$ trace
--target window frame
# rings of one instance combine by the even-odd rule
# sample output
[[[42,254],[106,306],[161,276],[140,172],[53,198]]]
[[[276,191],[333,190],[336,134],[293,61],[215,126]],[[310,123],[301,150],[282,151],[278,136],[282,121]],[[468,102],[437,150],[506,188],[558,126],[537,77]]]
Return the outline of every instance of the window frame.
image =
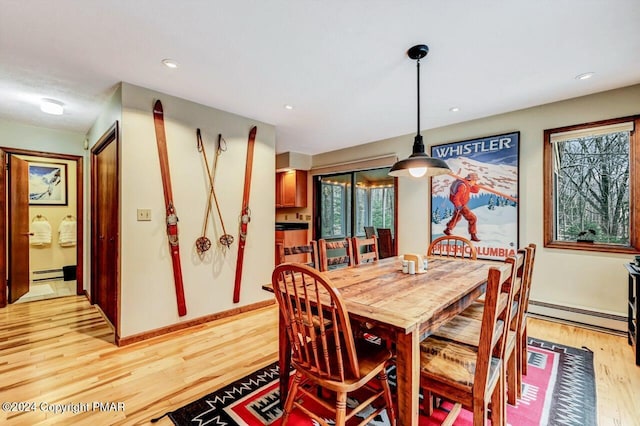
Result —
[[[382,169],[390,169],[391,165],[371,168],[354,170],[323,174],[316,174],[313,176],[314,218],[313,237],[317,240],[323,238],[329,240],[335,240],[345,238],[350,238],[355,236],[364,237],[365,232],[357,233],[352,230],[357,228],[356,208],[357,200],[357,174]],[[324,236],[322,229],[322,213],[321,211],[324,207],[321,200],[322,196],[323,179],[346,175],[351,179],[348,191],[344,191],[347,198],[351,197],[351,202],[342,209],[344,215],[345,207],[350,216],[350,220],[346,224],[346,234],[343,236]],[[392,234],[397,236],[398,228],[398,180],[395,176],[392,183],[387,189],[392,191],[393,202],[392,219]],[[372,214],[371,210],[372,206],[370,191],[367,191],[367,219],[370,225],[372,221]],[[393,252],[397,253],[397,245],[395,237],[393,240]],[[365,224],[362,226],[369,226]]]
[[[640,115],[629,116],[544,130],[543,167],[543,183],[544,247],[553,248],[612,253],[631,254],[640,253],[640,181],[640,138],[638,130],[640,123]],[[556,240],[554,235],[555,207],[553,147],[551,141],[551,135],[562,132],[572,131],[632,121],[635,128],[630,132],[629,147],[629,163],[630,231],[630,240],[628,246],[600,243],[561,241]]]

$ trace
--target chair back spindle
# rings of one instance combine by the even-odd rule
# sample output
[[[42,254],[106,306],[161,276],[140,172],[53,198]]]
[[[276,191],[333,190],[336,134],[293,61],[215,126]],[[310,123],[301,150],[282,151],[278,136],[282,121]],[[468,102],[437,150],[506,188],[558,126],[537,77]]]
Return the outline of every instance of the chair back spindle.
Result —
[[[454,258],[469,258],[473,260],[477,260],[477,250],[471,241],[463,237],[457,236],[448,236],[444,235],[435,239],[430,243],[427,254],[428,256],[432,256]]]
[[[350,267],[354,264],[353,259],[351,243],[349,238],[336,241],[328,241],[324,239],[319,239],[318,244],[320,271],[325,271],[342,267]]]

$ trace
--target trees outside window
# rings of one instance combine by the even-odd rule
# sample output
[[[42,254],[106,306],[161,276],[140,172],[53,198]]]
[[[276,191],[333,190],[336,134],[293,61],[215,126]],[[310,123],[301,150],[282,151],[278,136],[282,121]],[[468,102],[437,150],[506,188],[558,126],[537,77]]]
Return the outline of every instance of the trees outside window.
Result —
[[[347,187],[344,183],[330,182],[322,182],[321,189],[321,204],[322,208],[321,215],[322,232],[323,238],[338,238],[347,236],[347,224],[348,220],[347,213]]]
[[[370,189],[371,201],[371,213],[370,224],[376,228],[394,228],[394,213],[395,209],[394,202],[394,190],[393,186],[386,186],[384,187],[375,187]]]
[[[356,236],[365,237],[365,227],[388,228],[395,234],[395,219],[396,215],[395,196],[395,183],[394,178],[388,175],[389,168],[376,169],[350,172],[331,175],[318,176],[317,194],[319,194],[317,211],[319,215],[320,232],[317,238],[334,239]]]
[[[640,240],[638,236],[639,207],[636,202],[640,184],[636,182],[638,162],[638,142],[635,130],[640,121],[640,117],[636,116],[546,130],[544,143],[545,173],[544,187],[545,195],[545,246],[550,247],[613,252],[637,252]]]

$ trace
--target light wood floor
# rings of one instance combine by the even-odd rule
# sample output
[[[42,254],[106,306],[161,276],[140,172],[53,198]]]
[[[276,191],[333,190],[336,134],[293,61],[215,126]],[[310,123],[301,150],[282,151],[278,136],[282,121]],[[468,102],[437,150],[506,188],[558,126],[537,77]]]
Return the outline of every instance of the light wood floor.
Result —
[[[275,306],[265,308],[120,348],[114,345],[112,332],[99,313],[81,295],[9,306],[0,310],[0,402],[28,402],[35,411],[24,413],[1,411],[0,423],[15,425],[114,425],[149,424],[150,419],[177,408],[276,360],[277,356],[277,312]],[[594,351],[598,393],[598,415],[600,426],[616,425],[629,426],[640,425],[640,368],[633,365],[632,352],[625,338],[540,320],[530,319],[530,336],[578,347],[586,346]],[[80,410],[78,414],[46,412],[47,403],[50,411],[55,407]],[[93,406],[94,402],[113,403],[113,411],[101,411]],[[172,425],[171,421],[165,417],[157,425]]]

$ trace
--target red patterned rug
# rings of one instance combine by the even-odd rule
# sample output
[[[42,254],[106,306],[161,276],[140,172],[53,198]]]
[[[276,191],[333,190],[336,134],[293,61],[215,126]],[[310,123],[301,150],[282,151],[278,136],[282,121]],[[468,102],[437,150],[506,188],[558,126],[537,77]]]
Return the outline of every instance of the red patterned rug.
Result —
[[[530,338],[528,354],[528,375],[524,377],[523,394],[516,406],[507,405],[507,423],[513,426],[547,425],[584,426],[596,425],[596,396],[592,352],[587,349],[578,349]],[[278,365],[274,363],[179,409],[165,414],[178,426],[199,425],[233,426],[279,425],[281,412],[279,404]],[[419,426],[441,425],[451,405],[445,404],[430,417],[421,416]],[[309,426],[318,424],[294,410],[288,424],[298,426]],[[454,424],[460,426],[473,425],[470,411],[462,410]],[[389,425],[385,413],[368,424],[376,426]],[[395,386],[395,370],[392,366],[389,372],[390,383]]]

